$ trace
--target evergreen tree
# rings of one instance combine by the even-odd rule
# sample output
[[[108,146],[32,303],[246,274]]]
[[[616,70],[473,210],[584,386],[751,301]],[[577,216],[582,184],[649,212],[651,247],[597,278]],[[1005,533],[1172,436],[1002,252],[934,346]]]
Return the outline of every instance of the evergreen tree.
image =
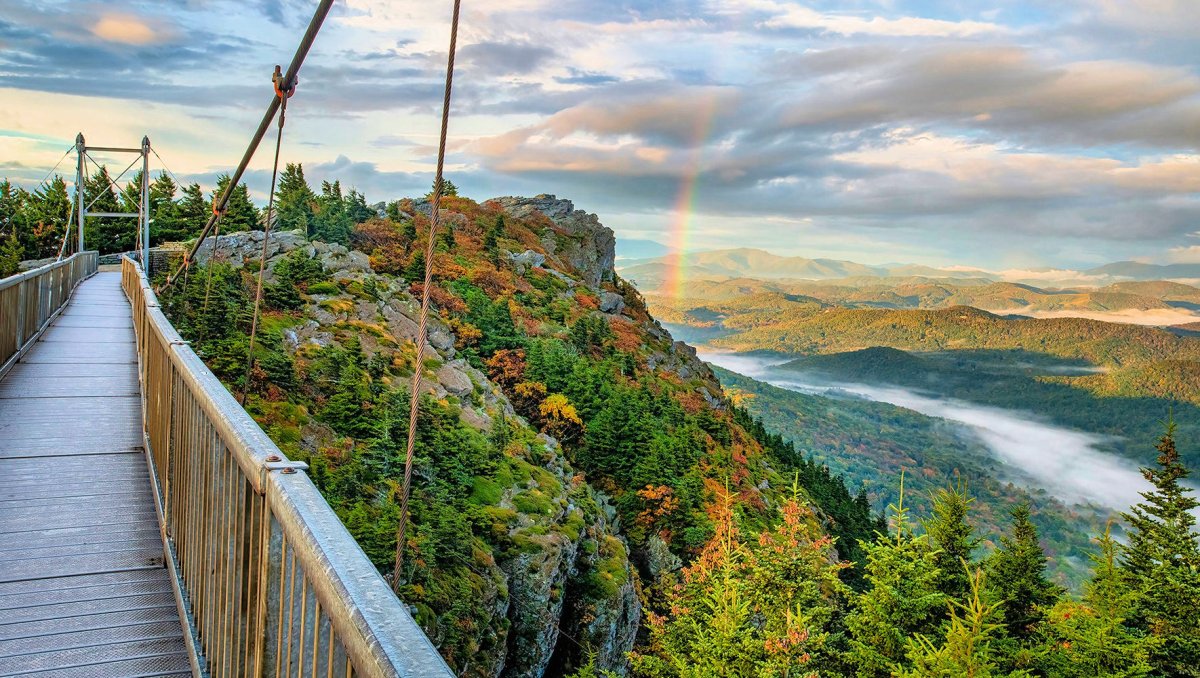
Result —
[[[967,576],[968,592],[965,601],[950,600],[950,613],[944,640],[940,645],[921,633],[909,641],[908,657],[912,666],[896,674],[902,678],[927,678],[931,676],[949,676],[969,678],[984,678],[1005,676],[1012,678],[1030,676],[1025,670],[1006,672],[999,667],[994,641],[1004,630],[1000,621],[999,604],[986,602],[984,598],[983,571],[979,567]]]
[[[0,231],[0,279],[13,275],[19,271],[19,264],[23,258],[23,250],[15,234],[6,234]]]
[[[937,581],[938,588],[950,600],[965,604],[972,592],[973,579],[969,572],[973,553],[981,540],[973,536],[973,529],[967,519],[973,499],[962,486],[938,490],[932,496],[932,518],[923,524],[931,540],[931,545],[936,551],[934,560],[940,572]]]
[[[277,228],[281,230],[301,230],[310,233],[317,197],[306,182],[301,164],[288,163],[281,175],[276,191],[276,203],[275,207]]]
[[[425,277],[426,258],[423,251],[418,250],[413,256],[410,262],[403,272],[403,278],[410,284],[423,284]]]
[[[1100,553],[1092,556],[1094,567],[1093,577],[1086,585],[1082,601],[1061,600],[1049,613],[1046,628],[1045,650],[1039,664],[1044,675],[1066,678],[1135,678],[1149,675],[1152,669],[1148,660],[1156,639],[1129,627],[1127,621],[1132,612],[1137,595],[1128,585],[1117,561],[1118,545],[1108,529],[1099,539]]]
[[[402,237],[403,239],[406,252],[410,250],[412,246],[416,242],[418,235],[415,220],[409,218],[403,225]]]
[[[242,183],[234,188],[226,205],[226,210],[220,222],[222,232],[231,232],[253,230],[261,230],[259,219],[259,211],[250,199],[246,185]],[[216,188],[211,196],[214,204],[225,192],[228,188],[231,180],[231,176],[223,174],[218,178]]]
[[[1029,640],[1036,631],[1036,627],[1045,617],[1045,613],[1063,594],[1062,588],[1049,581],[1045,575],[1047,559],[1040,544],[1036,527],[1031,521],[1028,504],[1020,504],[1010,509],[1013,520],[1013,536],[1002,536],[1000,546],[988,561],[990,587],[1001,601],[1004,622],[1008,635],[1021,642]]]
[[[348,215],[352,222],[356,224],[360,224],[365,222],[370,218],[378,216],[374,210],[366,204],[365,197],[363,194],[352,188],[345,200],[345,208]]]
[[[119,200],[122,211],[132,213],[138,212],[140,208],[141,198],[141,185],[143,172],[139,169],[133,176],[120,193]]]
[[[454,196],[458,196],[458,190],[455,184],[448,179],[444,178],[442,180],[442,185],[443,189],[441,193],[441,197]],[[430,192],[425,197],[430,200],[432,200],[434,193],[434,189],[437,185],[436,179]]]
[[[441,249],[448,252],[453,252],[456,247],[456,240],[454,232],[454,225],[450,223],[443,224],[444,229],[441,233],[442,238]]]
[[[499,266],[500,258],[499,237],[505,233],[505,222],[503,212],[497,216],[493,225],[485,231],[484,244],[484,249],[489,259],[495,266]]]
[[[165,172],[161,172],[150,187],[150,208],[152,217],[151,228],[151,244],[157,244],[164,242],[185,240],[188,236],[175,197],[178,188],[175,183]]]
[[[184,188],[175,215],[176,219],[177,239],[184,240],[197,237],[212,214],[211,209],[211,203],[205,198],[199,183],[193,183]]]
[[[849,661],[860,678],[886,677],[908,668],[907,639],[919,633],[936,640],[941,612],[947,604],[947,598],[938,588],[940,573],[926,535],[916,535],[908,521],[908,511],[903,502],[903,477],[898,504],[888,506],[894,522],[894,531],[885,534],[880,532],[875,541],[861,545],[866,554],[865,578],[866,586],[846,620],[849,637]]]
[[[23,201],[18,219],[21,223],[19,234],[26,258],[35,259],[42,259],[56,256],[59,252],[65,230],[69,227],[68,220],[71,215],[71,198],[67,190],[65,182],[60,176],[55,176],[51,182],[41,186],[31,194],[22,191]]]
[[[650,652],[632,656],[636,673],[657,678],[704,678],[722,676],[806,676],[828,664],[828,625],[836,601],[843,591],[832,550],[832,541],[818,530],[814,515],[794,499],[782,505],[782,523],[753,540],[742,540],[734,518],[731,498],[727,497],[716,518],[716,533],[697,560],[683,572],[682,582],[669,593],[671,617],[649,614]]]
[[[102,254],[131,251],[136,241],[136,220],[125,218],[101,217],[88,217],[85,223],[85,247],[98,250]],[[90,177],[84,179],[84,204],[89,212],[118,212],[122,211],[109,174],[106,167],[102,166]]]
[[[15,234],[17,229],[17,218],[22,208],[23,201],[23,191],[11,183],[7,178],[0,182],[0,234],[9,235]]]
[[[340,182],[322,182],[322,194],[316,198],[316,209],[310,224],[309,237],[315,240],[330,243],[336,243],[345,245],[349,243],[353,222],[346,208],[346,202],[343,196]]]
[[[1121,517],[1129,524],[1128,543],[1121,551],[1121,568],[1126,580],[1136,594],[1130,622],[1136,628],[1153,636],[1158,641],[1152,652],[1151,663],[1157,671],[1170,676],[1200,676],[1200,542],[1195,530],[1195,519],[1191,512],[1199,505],[1190,490],[1181,484],[1191,473],[1181,462],[1174,439],[1175,423],[1170,421],[1164,434],[1156,444],[1158,468],[1143,468],[1142,473],[1155,489],[1141,493],[1144,499]]]

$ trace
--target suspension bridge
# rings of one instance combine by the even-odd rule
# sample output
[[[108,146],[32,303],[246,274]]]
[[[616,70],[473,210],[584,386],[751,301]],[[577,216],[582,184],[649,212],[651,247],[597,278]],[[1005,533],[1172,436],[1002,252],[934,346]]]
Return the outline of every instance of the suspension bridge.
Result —
[[[148,206],[149,138],[138,147],[89,147],[80,133],[73,213],[57,262],[0,280],[0,676],[451,676],[444,660],[308,478],[306,464],[288,459],[195,354],[162,313],[148,276],[150,216]],[[231,196],[272,122],[277,122],[276,172],[287,100],[295,92],[297,74],[334,0],[321,1],[286,72],[276,67],[274,96],[227,188],[214,202],[213,213],[179,271],[165,278],[170,285],[218,223]],[[90,212],[81,189],[89,151],[136,154],[143,168],[138,212]],[[84,221],[88,217],[137,218],[140,252],[104,268],[84,240]],[[455,1],[432,226],[436,230],[458,6]],[[411,464],[411,447],[404,491],[407,502]]]

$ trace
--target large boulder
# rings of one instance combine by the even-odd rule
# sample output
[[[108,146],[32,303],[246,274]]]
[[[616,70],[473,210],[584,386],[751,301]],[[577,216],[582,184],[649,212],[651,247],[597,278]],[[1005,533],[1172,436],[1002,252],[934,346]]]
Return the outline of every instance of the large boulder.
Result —
[[[555,224],[557,231],[543,235],[543,244],[548,252],[580,272],[584,283],[596,289],[603,282],[612,279],[615,260],[615,236],[612,230],[602,225],[597,216],[574,208],[572,201],[558,198],[553,195],[542,194],[531,198],[510,196],[495,198],[491,201],[499,204],[507,213],[517,218],[526,218],[536,213],[541,213]]]

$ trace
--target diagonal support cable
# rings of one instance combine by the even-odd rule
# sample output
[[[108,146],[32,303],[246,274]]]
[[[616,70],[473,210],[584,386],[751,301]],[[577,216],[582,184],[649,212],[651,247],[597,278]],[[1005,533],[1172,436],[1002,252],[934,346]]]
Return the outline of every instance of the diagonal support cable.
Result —
[[[226,189],[216,201],[213,215],[209,217],[196,242],[185,257],[184,261],[176,272],[168,277],[159,290],[171,285],[188,266],[215,225],[224,213],[231,195],[238,185],[280,106],[280,98],[273,95],[268,107]],[[297,82],[297,74],[335,0],[321,0],[278,88],[290,92]]]
[[[461,0],[454,0],[439,142],[439,146],[432,202],[429,232],[426,250],[424,280],[420,320],[417,336],[417,353],[410,393],[410,408],[406,446],[405,468],[392,583],[393,591],[399,593],[404,553],[411,488],[415,440],[419,407],[420,389],[423,376],[424,351],[430,303],[430,290],[432,283],[432,270],[435,242],[440,220],[440,204],[444,183],[443,176],[457,37]]]

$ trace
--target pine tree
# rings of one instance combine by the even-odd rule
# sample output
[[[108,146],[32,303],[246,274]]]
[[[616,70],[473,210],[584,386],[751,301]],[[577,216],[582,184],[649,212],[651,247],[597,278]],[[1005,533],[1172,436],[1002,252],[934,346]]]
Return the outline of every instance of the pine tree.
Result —
[[[88,217],[85,223],[85,248],[99,250],[100,254],[130,251],[135,244],[137,230],[135,220],[126,218],[100,217]],[[90,177],[84,179],[84,204],[88,212],[118,212],[122,210],[112,186],[112,181],[106,167],[102,166]]]
[[[484,249],[489,259],[495,266],[499,266],[500,258],[499,237],[505,233],[505,220],[502,212],[497,217],[493,225],[487,229],[484,239]]]
[[[939,644],[925,635],[919,634],[909,641],[908,652],[911,668],[898,672],[899,678],[926,678],[930,676],[949,676],[969,678],[984,678],[1005,676],[1012,678],[1030,676],[1025,670],[1006,672],[999,665],[994,641],[1004,631],[998,604],[985,602],[983,569],[977,568],[967,576],[968,593],[964,601],[952,600],[944,642]]]
[[[1152,670],[1148,658],[1157,640],[1129,627],[1127,621],[1138,595],[1128,586],[1117,561],[1118,545],[1107,528],[1105,534],[1099,538],[1100,553],[1092,555],[1094,575],[1086,585],[1082,601],[1063,600],[1049,612],[1045,633],[1045,649],[1039,662],[1042,674],[1067,678],[1134,678],[1149,675]]]
[[[16,274],[19,269],[19,265],[23,258],[23,250],[15,234],[5,234],[0,231],[0,278],[4,278]]]
[[[413,245],[416,241],[418,236],[415,220],[410,219],[404,223],[403,228],[402,235],[406,252],[410,250]]]
[[[705,678],[719,676],[809,676],[829,661],[827,625],[842,591],[830,538],[821,534],[815,516],[795,499],[781,506],[782,522],[755,540],[742,540],[732,509],[732,498],[726,496],[716,518],[716,533],[694,563],[684,570],[679,586],[667,586],[671,615],[665,616],[649,613],[648,622],[651,640],[646,652],[632,656],[636,673],[657,678]]]
[[[1004,623],[1008,635],[1020,642],[1030,639],[1036,631],[1036,627],[1045,617],[1045,612],[1063,595],[1063,589],[1049,581],[1045,575],[1047,560],[1039,541],[1037,530],[1030,519],[1030,510],[1028,504],[1019,504],[1010,510],[1014,522],[1012,536],[1002,536],[1000,546],[987,562],[990,587],[1000,600]]]
[[[973,536],[973,529],[967,519],[973,499],[962,486],[955,488],[946,488],[939,490],[932,495],[932,518],[924,526],[936,551],[934,560],[940,572],[937,582],[938,589],[952,601],[967,603],[973,584],[969,569],[972,562],[972,555],[981,540]]]
[[[259,211],[250,199],[246,185],[242,183],[237,185],[233,190],[226,205],[226,210],[220,222],[222,232],[229,232],[253,230],[261,230],[259,219]],[[214,203],[223,195],[230,185],[231,177],[224,174],[218,177],[216,188],[211,197]]]
[[[309,235],[312,239],[329,243],[348,244],[353,223],[346,207],[346,202],[343,196],[340,182],[322,182],[322,194],[316,200],[316,208],[311,222]]]
[[[65,230],[69,227],[68,220],[71,215],[71,198],[67,191],[65,181],[58,175],[51,182],[41,186],[31,194],[22,191],[22,202],[19,219],[22,225],[18,230],[26,258],[41,259],[56,256],[59,251]]]
[[[164,242],[184,240],[188,237],[175,197],[178,188],[175,182],[163,171],[150,186],[150,207],[152,216],[151,229],[151,241],[153,245]]]
[[[410,262],[403,272],[403,278],[411,284],[423,284],[425,277],[426,258],[423,252],[418,250],[413,256]]]
[[[1174,439],[1175,423],[1170,421],[1164,434],[1156,444],[1158,468],[1143,468],[1142,473],[1155,489],[1141,493],[1144,499],[1121,517],[1129,524],[1128,543],[1121,551],[1121,568],[1127,582],[1136,594],[1130,624],[1154,637],[1158,642],[1151,655],[1151,664],[1161,673],[1174,676],[1200,676],[1200,541],[1195,531],[1195,519],[1191,512],[1199,505],[1190,490],[1181,484],[1191,473],[1181,462]]]
[[[276,193],[276,228],[280,230],[293,230],[298,229],[310,234],[316,201],[316,196],[306,181],[301,164],[288,163],[281,174]]]
[[[878,535],[874,542],[861,544],[867,556],[864,576],[866,588],[855,602],[854,609],[845,619],[849,635],[849,661],[860,678],[890,676],[907,668],[907,639],[918,633],[936,639],[941,613],[947,603],[946,596],[937,587],[940,573],[926,535],[916,535],[908,521],[908,511],[903,502],[903,476],[898,504],[888,506],[894,525],[892,532]]]
[[[211,205],[206,199],[199,184],[194,182],[183,189],[176,213],[177,239],[183,240],[197,237],[207,222],[211,214]]]

